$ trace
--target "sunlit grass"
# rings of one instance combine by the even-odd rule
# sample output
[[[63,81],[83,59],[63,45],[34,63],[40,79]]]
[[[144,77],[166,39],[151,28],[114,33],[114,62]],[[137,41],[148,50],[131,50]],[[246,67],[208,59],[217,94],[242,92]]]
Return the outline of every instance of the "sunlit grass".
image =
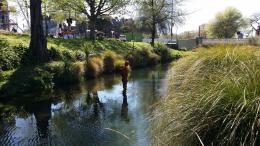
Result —
[[[255,145],[259,145],[260,116],[259,112],[260,108],[260,67],[259,48],[247,46],[223,46],[207,48],[200,48],[195,52],[177,62],[169,73],[170,77],[168,95],[161,100],[157,105],[157,110],[154,111],[151,117],[152,123],[151,129],[153,145],[183,145],[187,146],[192,145]]]

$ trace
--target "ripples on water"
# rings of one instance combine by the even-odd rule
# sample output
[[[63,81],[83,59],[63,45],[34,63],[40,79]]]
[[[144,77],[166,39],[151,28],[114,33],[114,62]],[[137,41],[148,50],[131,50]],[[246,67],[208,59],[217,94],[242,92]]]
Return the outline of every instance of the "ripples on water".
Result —
[[[110,75],[94,80],[89,81],[75,89],[71,88],[56,91],[54,96],[62,99],[56,102],[50,101],[46,101],[34,103],[27,102],[16,106],[19,111],[23,111],[5,120],[0,121],[0,145],[63,145],[116,146],[135,145],[142,146],[149,145],[149,136],[146,131],[149,124],[145,115],[151,110],[150,106],[157,101],[159,97],[165,93],[165,88],[164,84],[167,67],[160,66],[156,68],[139,70],[132,73],[126,92],[123,90],[120,76],[116,75]]]

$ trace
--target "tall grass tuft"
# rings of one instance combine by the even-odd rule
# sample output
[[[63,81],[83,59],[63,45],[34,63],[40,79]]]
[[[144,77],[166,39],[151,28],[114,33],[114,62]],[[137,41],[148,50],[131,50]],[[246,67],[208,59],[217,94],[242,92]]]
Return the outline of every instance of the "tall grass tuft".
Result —
[[[90,78],[94,78],[98,76],[103,73],[103,61],[101,57],[93,57],[91,58],[87,61],[85,69],[86,69],[85,71],[86,77]]]
[[[104,60],[103,58],[104,66],[104,73],[113,73],[115,70],[115,63],[117,59],[117,57],[116,53],[109,50],[108,50],[104,52]]]
[[[240,145],[260,145],[260,135],[259,137],[260,128],[260,57],[255,55],[260,51],[252,47],[244,46],[224,46],[224,45],[206,49],[204,48],[199,49],[193,54],[180,60],[169,73],[170,77],[168,95],[159,102],[151,116],[152,125],[150,129],[151,131],[153,145],[184,145],[188,146],[201,145],[214,145],[218,146],[225,145],[229,145],[233,146]]]

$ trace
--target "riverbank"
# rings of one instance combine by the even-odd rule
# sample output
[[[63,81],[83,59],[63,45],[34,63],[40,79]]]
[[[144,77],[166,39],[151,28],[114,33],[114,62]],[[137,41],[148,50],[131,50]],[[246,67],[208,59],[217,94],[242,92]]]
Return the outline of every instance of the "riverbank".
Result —
[[[176,62],[169,73],[168,90],[168,95],[161,99],[154,109],[156,109],[150,117],[153,124],[149,127],[152,137],[152,145],[184,145],[188,146],[201,145],[260,145],[260,140],[258,134],[260,130],[259,122],[260,116],[259,112],[260,102],[260,48],[251,46],[226,46],[222,45],[213,47],[196,49],[196,51],[188,56],[183,58]]]
[[[31,60],[30,50],[28,48],[30,39],[28,35],[22,34],[24,35],[5,33],[0,33],[0,47],[1,45],[0,54],[0,97],[5,97],[14,96],[31,92],[49,91],[58,86],[63,86],[69,84],[77,84],[83,80],[97,77],[103,74],[119,73],[120,68],[123,64],[125,60],[129,60],[131,65],[132,69],[142,68],[172,61],[172,60],[180,58],[183,53],[179,51],[169,49],[165,46],[157,43],[155,48],[151,48],[150,44],[139,42],[122,42],[114,39],[108,40],[99,40],[94,44],[87,40],[83,39],[71,39],[67,40],[61,39],[48,38],[49,57],[49,61],[43,64],[37,64],[32,61]]]

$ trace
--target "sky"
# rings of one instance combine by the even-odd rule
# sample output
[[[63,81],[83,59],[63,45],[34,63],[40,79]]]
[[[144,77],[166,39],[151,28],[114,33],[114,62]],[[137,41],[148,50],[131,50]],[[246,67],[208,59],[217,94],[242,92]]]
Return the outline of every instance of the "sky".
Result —
[[[183,6],[186,11],[192,13],[186,17],[186,20],[184,25],[178,27],[177,32],[180,33],[180,32],[193,30],[198,31],[198,27],[202,24],[207,23],[213,19],[214,19],[216,13],[223,11],[226,8],[230,6],[237,8],[242,13],[244,17],[248,17],[253,14],[257,12],[260,12],[260,0],[187,0]]]

